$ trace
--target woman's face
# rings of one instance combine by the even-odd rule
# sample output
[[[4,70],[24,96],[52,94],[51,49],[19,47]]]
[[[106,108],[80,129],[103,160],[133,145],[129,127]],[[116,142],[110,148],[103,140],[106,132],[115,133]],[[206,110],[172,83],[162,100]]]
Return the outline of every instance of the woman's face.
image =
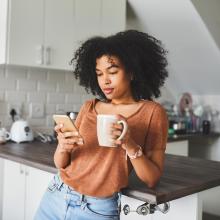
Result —
[[[103,55],[103,56],[97,59],[96,62],[96,70],[98,83],[102,91],[105,95],[107,99],[112,100],[124,100],[132,98],[130,83],[130,78],[129,74],[126,74],[124,66],[122,64],[119,59],[115,56],[109,56]]]

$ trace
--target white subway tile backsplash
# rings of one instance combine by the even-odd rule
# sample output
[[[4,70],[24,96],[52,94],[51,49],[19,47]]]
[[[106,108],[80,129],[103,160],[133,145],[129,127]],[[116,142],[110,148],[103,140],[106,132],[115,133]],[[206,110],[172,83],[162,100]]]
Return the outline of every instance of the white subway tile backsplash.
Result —
[[[59,114],[57,113],[66,114],[66,112],[74,111],[74,105],[72,104],[57,104],[56,107],[56,113]]]
[[[79,85],[77,84],[79,83],[75,83],[79,81],[76,81],[74,84],[74,94],[87,94],[85,88]]]
[[[36,80],[34,81],[26,79],[19,79],[17,82],[17,86],[18,90],[25,91],[31,91],[29,90],[33,91],[37,90],[37,82]]]
[[[47,115],[51,115],[56,113],[56,104],[46,104],[45,111]]]
[[[22,104],[21,115],[23,119],[25,119],[29,116],[30,110],[30,106],[29,108],[30,104],[29,102],[25,102]]]
[[[82,106],[82,104],[74,104],[73,107],[73,111],[78,112],[79,112],[79,111]]]
[[[7,130],[10,131],[11,126],[13,122],[10,116],[6,115],[8,116],[4,116],[4,125],[3,123],[4,127],[6,127]]]
[[[16,103],[25,102],[26,100],[26,96],[27,96],[26,92],[22,91],[6,91],[6,100],[9,102],[18,102]]]
[[[50,127],[52,126],[48,127],[50,126],[34,126],[33,129],[35,136],[37,136],[37,132],[40,132],[44,134],[53,135],[54,133],[54,126]]]
[[[73,84],[78,83],[78,80],[76,80],[74,75],[73,72],[65,72],[65,81],[68,82],[72,82]]]
[[[96,97],[90,94],[85,94],[87,95],[82,95],[82,103],[86,102],[88,100],[93,99]]]
[[[13,109],[15,109],[17,115],[16,116],[15,115],[16,119],[21,118],[25,119],[27,117],[29,110],[27,109],[27,105],[29,105],[25,102],[17,102],[13,101],[15,102],[6,102],[8,103],[7,106],[7,115],[11,117],[10,115],[10,111]]]
[[[33,119],[35,118],[29,118],[27,119],[29,123],[33,130],[35,126],[46,126],[46,123],[45,118],[40,119],[42,118]]]
[[[5,119],[5,114],[0,114],[0,127],[6,127],[7,125]]]
[[[47,81],[41,81],[39,82],[38,83],[38,91],[52,92],[54,91],[55,93],[56,89],[56,83]]]
[[[5,92],[0,90],[0,101],[5,101]]]
[[[0,66],[0,80],[4,78],[5,76],[5,67],[4,66]]]
[[[7,103],[5,102],[1,102],[0,100],[0,114],[7,114],[7,109],[8,111],[7,107]]]
[[[76,94],[71,93],[67,93],[66,96],[66,103],[82,103],[82,95],[75,93]]]
[[[33,102],[37,103],[35,102],[43,103],[41,102],[45,103],[46,101],[46,95],[48,95],[44,92],[28,92],[27,95],[27,100],[29,103]]]
[[[5,127],[9,129],[12,124],[12,120],[9,114],[11,108],[17,109],[22,117],[30,122],[31,127],[35,130],[43,132],[48,130],[52,135],[54,124],[52,115],[56,113],[64,114],[68,111],[79,111],[82,105],[84,100],[90,99],[92,96],[86,94],[85,89],[78,85],[78,80],[75,79],[73,73],[69,71],[51,70],[37,68],[9,66],[0,66],[0,120]],[[43,103],[45,107],[45,116],[42,118],[32,118],[29,114],[29,110],[30,103]]]
[[[56,82],[60,82],[61,83],[65,81],[65,73],[64,71],[54,70],[49,71],[51,70],[49,70],[47,74],[47,77],[48,81]]]
[[[36,80],[43,81],[47,80],[47,70],[43,69],[35,68],[31,69],[29,69],[27,74],[27,78],[32,80]]]
[[[53,93],[48,93],[47,96],[47,102],[50,104],[52,104],[65,103],[65,94]]]
[[[27,77],[27,71],[26,69],[22,67],[12,66],[7,66],[5,72],[6,78],[11,79],[26,79]]]
[[[61,81],[59,84],[58,82],[57,91],[60,92],[73,92],[73,84],[68,84],[67,82],[63,82],[63,84]]]
[[[46,126],[49,127],[54,127],[55,123],[52,117],[52,115],[50,115],[46,117]]]
[[[10,90],[16,90],[16,80],[14,79],[6,79],[4,78],[0,80],[0,90],[7,90],[5,91]]]

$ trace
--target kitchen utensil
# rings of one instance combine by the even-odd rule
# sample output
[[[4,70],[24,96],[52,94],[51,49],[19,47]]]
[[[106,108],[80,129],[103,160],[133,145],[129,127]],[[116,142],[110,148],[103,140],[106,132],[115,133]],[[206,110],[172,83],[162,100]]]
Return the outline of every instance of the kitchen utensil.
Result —
[[[4,128],[0,128],[0,144],[2,144],[6,142],[8,140],[10,140],[10,133]]]
[[[31,128],[29,126],[28,122],[24,120],[16,120],[12,125],[10,132],[11,136],[11,140],[18,143],[23,142],[28,142],[33,141],[33,132]]]

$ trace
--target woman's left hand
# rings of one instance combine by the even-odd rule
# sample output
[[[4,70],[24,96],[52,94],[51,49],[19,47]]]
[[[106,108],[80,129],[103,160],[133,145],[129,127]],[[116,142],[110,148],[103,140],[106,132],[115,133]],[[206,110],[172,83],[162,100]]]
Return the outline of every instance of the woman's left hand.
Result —
[[[112,125],[112,137],[114,140],[114,144],[117,145],[121,146],[122,148],[126,150],[128,148],[134,146],[136,146],[136,144],[132,138],[131,139],[129,127],[128,125],[127,131],[123,138],[121,140],[117,140],[120,136],[121,135],[123,130],[123,126],[122,124],[114,123]],[[118,121],[122,120],[126,122],[127,123],[126,119],[121,115],[117,115]]]

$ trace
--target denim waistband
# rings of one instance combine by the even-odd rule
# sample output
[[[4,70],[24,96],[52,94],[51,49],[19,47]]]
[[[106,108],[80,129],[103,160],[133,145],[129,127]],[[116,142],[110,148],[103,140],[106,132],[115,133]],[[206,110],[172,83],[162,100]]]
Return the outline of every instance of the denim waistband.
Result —
[[[55,175],[54,178],[56,184],[56,188],[60,191],[63,191],[65,193],[71,194],[79,197],[81,201],[82,200],[86,200],[88,202],[101,202],[111,200],[115,200],[119,203],[121,199],[121,192],[117,192],[112,195],[113,196],[105,197],[95,197],[82,194],[74,190],[74,189],[63,182],[59,174],[59,173]]]

